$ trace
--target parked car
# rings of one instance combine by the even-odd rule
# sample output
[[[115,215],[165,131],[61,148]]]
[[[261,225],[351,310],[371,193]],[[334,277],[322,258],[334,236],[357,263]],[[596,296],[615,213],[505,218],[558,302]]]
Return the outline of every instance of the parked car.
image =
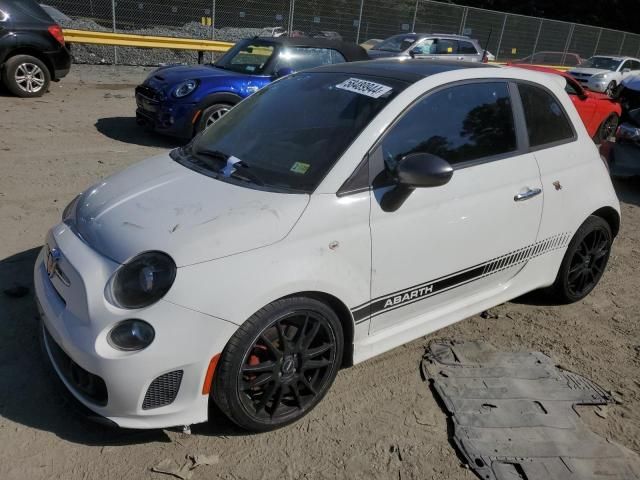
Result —
[[[31,0],[0,0],[0,69],[3,83],[10,92],[19,97],[38,97],[47,92],[51,81],[58,81],[69,73],[71,62],[71,55],[66,47],[62,30],[36,2]]]
[[[567,66],[571,67],[579,65],[584,61],[579,54],[568,52],[546,51],[541,51],[523,58],[512,61],[516,64],[533,64],[540,65],[563,66]]]
[[[370,39],[362,43],[360,43],[360,46],[364,48],[366,50],[368,50],[372,48],[384,40],[381,39]]]
[[[615,93],[622,106],[622,122],[617,129],[614,142],[604,142],[601,148],[602,153],[608,161],[611,177],[629,177],[640,176],[640,75],[624,79]]]
[[[589,134],[596,144],[600,144],[604,141],[613,136],[618,125],[622,111],[620,104],[612,99],[607,95],[587,90],[582,87],[577,80],[567,73],[547,67],[525,64],[512,64],[516,67],[559,75],[563,77],[566,83],[565,90],[569,95]]]
[[[628,57],[608,56],[594,56],[583,62],[577,67],[570,70],[569,74],[575,78],[584,86],[593,91],[602,92],[611,95],[624,78],[640,73],[640,60]]]
[[[604,273],[620,220],[619,205],[606,168],[565,91],[563,78],[521,69],[489,67],[465,62],[388,59],[325,66],[284,77],[249,97],[185,147],[149,159],[90,187],[64,209],[62,221],[51,229],[35,264],[35,293],[42,312],[44,345],[58,375],[76,398],[95,413],[124,428],[156,428],[207,421],[210,398],[239,426],[254,431],[270,430],[294,422],[313,409],[329,389],[339,369],[360,362],[532,290],[549,287],[557,302],[575,302],[587,296]]]
[[[370,58],[399,57],[405,57],[435,59],[445,60],[450,59],[477,62],[483,62],[483,50],[477,40],[464,36],[459,35],[410,33],[395,35],[388,38],[368,50]]]
[[[310,38],[295,38],[282,36],[275,38],[253,38],[240,41],[214,64],[193,66],[170,66],[160,68],[151,73],[143,83],[136,88],[136,117],[139,124],[149,127],[160,133],[189,139],[219,119],[244,98],[254,93],[274,80],[296,71],[321,65],[368,59],[366,51],[355,44]]]
[[[276,26],[278,27],[264,27],[261,31],[259,36],[264,37],[278,37],[282,36],[287,35],[287,31],[284,27],[280,26]]]
[[[313,38],[322,38],[330,40],[338,41],[342,41],[343,39],[342,35],[340,33],[333,31],[312,31],[307,35]]]

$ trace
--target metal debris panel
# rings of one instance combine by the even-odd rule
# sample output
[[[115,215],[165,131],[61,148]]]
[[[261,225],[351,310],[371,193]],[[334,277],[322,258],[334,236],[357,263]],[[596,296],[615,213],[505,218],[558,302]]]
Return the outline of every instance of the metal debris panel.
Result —
[[[583,423],[574,406],[579,405],[603,405],[613,402],[608,393],[590,380],[555,366],[550,358],[540,352],[507,353],[497,351],[489,344],[478,342],[453,343],[435,342],[429,346],[422,363],[423,373],[430,381],[438,398],[449,414],[453,425],[453,442],[479,477],[488,480],[640,480],[640,459],[635,453],[594,433]]]

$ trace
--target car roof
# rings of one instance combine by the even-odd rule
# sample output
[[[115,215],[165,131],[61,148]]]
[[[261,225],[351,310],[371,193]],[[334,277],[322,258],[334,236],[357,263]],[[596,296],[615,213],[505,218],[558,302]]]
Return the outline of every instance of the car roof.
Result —
[[[449,71],[466,69],[483,68],[500,68],[483,63],[479,63],[455,61],[446,61],[422,59],[405,59],[394,57],[389,58],[349,63],[334,64],[318,67],[312,70],[317,72],[338,73],[342,73],[358,75],[366,75],[396,79],[410,83],[414,83],[428,76]]]
[[[637,58],[633,57],[614,55],[607,55],[597,54],[599,55],[594,55],[589,58],[607,58],[618,61],[629,60],[638,60]]]
[[[329,48],[339,51],[345,58],[348,62],[370,59],[365,49],[354,43],[319,38],[301,37],[283,37],[254,37],[248,40],[258,40],[269,43],[286,46],[295,47]]]

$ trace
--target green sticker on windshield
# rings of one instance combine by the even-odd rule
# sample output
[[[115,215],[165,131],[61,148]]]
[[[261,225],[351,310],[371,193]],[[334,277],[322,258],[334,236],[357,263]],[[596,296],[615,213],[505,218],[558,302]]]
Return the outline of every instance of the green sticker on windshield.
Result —
[[[299,162],[295,162],[291,168],[290,169],[292,172],[300,174],[305,174],[308,170],[310,167],[310,165],[305,163]]]

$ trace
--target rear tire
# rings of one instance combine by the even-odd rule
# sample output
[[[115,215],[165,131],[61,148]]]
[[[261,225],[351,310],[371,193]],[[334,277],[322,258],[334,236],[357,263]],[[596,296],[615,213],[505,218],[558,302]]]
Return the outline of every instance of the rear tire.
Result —
[[[27,55],[17,55],[8,59],[5,63],[3,75],[3,80],[5,85],[10,92],[18,97],[27,98],[39,97],[48,91],[51,79],[50,73],[47,67],[42,61],[35,57]]]
[[[584,298],[593,290],[600,280],[606,268],[610,254],[613,237],[609,224],[601,217],[589,216],[576,232],[568,247],[559,270],[557,277],[549,292],[558,303],[574,303]]]
[[[334,381],[342,361],[343,347],[343,333],[339,319],[332,309],[320,301],[304,297],[293,297],[276,301],[261,309],[241,326],[229,341],[223,352],[215,374],[212,397],[222,412],[241,428],[257,432],[273,430],[296,421],[311,411],[325,395]]]
[[[599,127],[594,137],[594,141],[596,144],[600,144],[608,139],[614,135],[616,130],[619,123],[619,118],[616,113],[612,113],[605,119]]]

